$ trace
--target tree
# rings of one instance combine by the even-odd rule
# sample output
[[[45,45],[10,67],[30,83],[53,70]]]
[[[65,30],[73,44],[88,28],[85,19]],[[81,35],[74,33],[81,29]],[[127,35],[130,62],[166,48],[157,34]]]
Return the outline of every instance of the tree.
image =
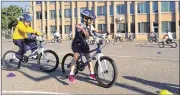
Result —
[[[18,17],[22,15],[22,8],[16,5],[10,5],[10,6],[2,8],[1,11],[1,21],[2,19],[1,23],[1,27],[3,30],[7,29],[11,29],[12,28],[14,23],[16,22]]]

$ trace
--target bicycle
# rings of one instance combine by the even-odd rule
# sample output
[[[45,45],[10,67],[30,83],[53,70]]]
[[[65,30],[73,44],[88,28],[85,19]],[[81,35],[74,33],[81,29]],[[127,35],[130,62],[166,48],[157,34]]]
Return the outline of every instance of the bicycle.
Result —
[[[149,36],[148,40],[151,44],[153,42],[157,43],[160,41],[156,38],[150,37]]]
[[[72,40],[73,39],[72,34],[68,34],[68,37],[67,35],[66,40]]]
[[[27,55],[23,55],[21,59],[20,58],[19,62],[13,62],[16,60],[12,58],[14,57],[12,56],[15,56],[16,51],[12,50],[7,50],[9,51],[5,52],[2,58],[3,67],[7,70],[15,70],[20,69],[21,63],[28,63],[29,58],[30,59],[37,60],[37,62],[39,66],[40,69],[45,72],[51,72],[57,69],[57,68],[59,64],[59,58],[57,54],[54,51],[50,50],[45,50],[44,47],[45,43],[43,46],[42,42],[44,42],[44,40],[43,36],[36,36],[37,46],[30,48],[29,46],[28,51],[32,49],[37,48],[36,50],[29,55],[25,56]],[[50,56],[47,56],[47,54],[49,54],[53,55],[54,58],[55,56],[55,60],[50,60]],[[55,62],[55,64],[51,65],[53,64],[47,64],[50,62]],[[36,55],[38,56],[35,58],[31,56]],[[53,68],[48,68],[48,66],[52,67]],[[11,55],[8,57],[9,54],[13,54]]]
[[[53,38],[51,41],[53,43],[57,42],[60,43],[61,43],[61,39],[60,38],[56,39]]]
[[[164,48],[165,45],[170,46],[172,47],[170,48],[176,48],[177,47],[177,43],[173,41],[171,42],[169,41],[167,42],[163,40],[163,41],[158,42],[158,46],[161,48]]]
[[[101,48],[104,48],[106,44],[109,44],[110,42],[109,38],[108,40],[107,37],[108,33],[100,34],[96,33],[96,34],[93,38],[93,40],[89,40],[89,44],[92,45],[94,45],[96,42],[96,37],[95,39],[96,35],[100,38],[102,39],[103,43],[103,47]]]
[[[133,38],[129,38],[129,36],[126,40],[126,42],[133,42],[135,40]]]
[[[116,64],[115,63],[110,57],[106,56],[103,55],[101,49],[102,48],[100,48],[103,43],[102,44],[102,39],[100,39],[96,38],[97,46],[98,47],[88,52],[89,55],[90,53],[95,52],[93,55],[90,55],[90,58],[94,60],[96,60],[96,55],[97,57],[97,59],[94,69],[96,77],[96,79],[99,85],[105,88],[109,88],[112,87],[115,82],[116,82],[118,73]],[[62,67],[62,71],[65,76],[65,78],[69,78],[68,77],[70,71],[71,65],[71,61],[73,57],[73,54],[71,53],[67,53],[69,54],[66,54],[63,58],[61,66]],[[83,56],[85,56],[85,54],[81,53],[79,55],[78,61],[76,63],[75,76],[77,75],[79,71],[83,71],[85,68],[89,63],[90,62],[86,59],[88,61],[84,62],[83,61]],[[108,72],[112,72],[112,75],[109,75],[113,77],[113,78],[109,80],[105,78],[109,78],[107,77],[102,78],[100,74],[102,74],[102,76],[106,76],[104,75],[110,73]],[[69,57],[71,58],[69,63],[68,61],[67,64],[65,64],[68,58]],[[109,65],[107,64],[108,62],[106,61],[109,61],[110,64]],[[103,83],[105,82],[110,82],[108,83]]]
[[[116,37],[114,40],[114,42],[117,42],[119,39],[120,42],[124,42],[125,41],[121,38],[123,37]]]

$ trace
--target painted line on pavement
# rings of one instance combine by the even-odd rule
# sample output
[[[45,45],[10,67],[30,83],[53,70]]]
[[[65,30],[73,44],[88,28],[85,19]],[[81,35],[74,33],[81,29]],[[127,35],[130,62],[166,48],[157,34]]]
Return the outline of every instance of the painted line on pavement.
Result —
[[[179,61],[179,59],[169,58],[162,58],[150,57],[141,57],[129,56],[123,56],[111,55],[107,55],[109,56],[118,57],[127,58],[131,58],[144,59],[151,59],[164,60],[172,60]]]
[[[26,95],[33,94],[41,94],[39,95],[45,94],[49,95],[50,94],[57,95],[61,94],[62,95],[67,95],[67,93],[60,93],[50,92],[36,91],[2,91],[2,94],[12,94],[10,95],[15,94],[28,94]]]
[[[137,59],[173,60],[173,61],[179,61],[179,59],[176,59],[176,58],[136,57],[136,56],[118,56],[118,55],[107,55],[107,56],[112,56],[112,57],[121,57],[121,58],[137,58]],[[63,53],[57,53],[61,55],[64,55],[71,52],[63,52]],[[72,53],[72,52],[71,53]],[[106,56],[106,55],[105,55]]]

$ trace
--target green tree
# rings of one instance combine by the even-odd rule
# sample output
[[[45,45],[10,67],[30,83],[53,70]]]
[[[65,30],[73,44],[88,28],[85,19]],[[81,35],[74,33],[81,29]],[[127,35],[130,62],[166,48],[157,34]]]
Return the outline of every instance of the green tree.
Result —
[[[7,29],[11,29],[13,27],[13,23],[18,20],[17,19],[17,18],[22,15],[22,8],[16,5],[10,5],[10,6],[2,8],[1,11],[1,21],[2,19],[1,23],[1,27],[3,30]]]

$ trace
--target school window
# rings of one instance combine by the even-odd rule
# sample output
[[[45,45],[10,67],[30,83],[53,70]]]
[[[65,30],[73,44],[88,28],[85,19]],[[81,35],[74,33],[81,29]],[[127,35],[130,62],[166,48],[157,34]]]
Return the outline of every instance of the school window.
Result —
[[[100,16],[105,16],[106,14],[106,7],[104,6],[98,6],[97,9],[97,15]]]
[[[131,3],[130,6],[130,14],[134,14],[134,3]]]
[[[42,12],[41,11],[37,11],[36,14],[36,19],[42,19]]]
[[[50,19],[55,19],[56,17],[56,11],[54,10],[50,10]]]
[[[55,33],[57,29],[58,28],[54,25],[52,26],[50,26],[50,30],[51,34]]]
[[[65,18],[70,18],[71,16],[71,10],[69,9],[65,9],[65,16],[64,14]]]
[[[173,1],[162,1],[161,4],[161,12],[175,12],[175,2]]]
[[[94,7],[91,7],[91,10],[94,14]]]
[[[47,19],[47,11],[45,11],[45,19]]]
[[[128,23],[119,23],[121,24],[117,24],[117,32],[123,33],[127,33],[128,30],[126,29],[128,29],[127,24]]]
[[[166,29],[167,31],[168,29],[172,32],[175,32],[176,30],[175,26],[175,22],[165,21],[163,21],[161,22],[162,26],[162,33],[166,33]]]
[[[116,11],[118,15],[121,14],[126,14],[127,12],[127,8],[126,4],[120,4],[122,5],[117,5],[116,7]]]
[[[51,1],[48,3],[52,4],[56,3],[56,1]]]
[[[180,10],[180,0],[179,2],[179,12]]]
[[[106,26],[106,24],[98,24],[98,30],[107,31]]]
[[[72,29],[71,25],[65,25],[65,34],[69,34],[72,33]]]
[[[149,13],[149,2],[147,0],[146,2],[140,3],[138,3],[138,13]]]
[[[74,8],[74,17],[77,17],[77,8]]]
[[[135,33],[135,23],[131,23],[131,33]]]
[[[114,13],[113,9],[113,5],[110,5],[110,14],[112,17]]]
[[[61,10],[59,10],[59,18],[63,17],[62,16],[61,14]]]
[[[141,33],[150,33],[150,22],[142,22],[138,23],[138,32]]]
[[[158,1],[153,1],[153,13],[157,13],[158,11]]]
[[[38,5],[42,4],[42,1],[36,1],[37,6]]]

